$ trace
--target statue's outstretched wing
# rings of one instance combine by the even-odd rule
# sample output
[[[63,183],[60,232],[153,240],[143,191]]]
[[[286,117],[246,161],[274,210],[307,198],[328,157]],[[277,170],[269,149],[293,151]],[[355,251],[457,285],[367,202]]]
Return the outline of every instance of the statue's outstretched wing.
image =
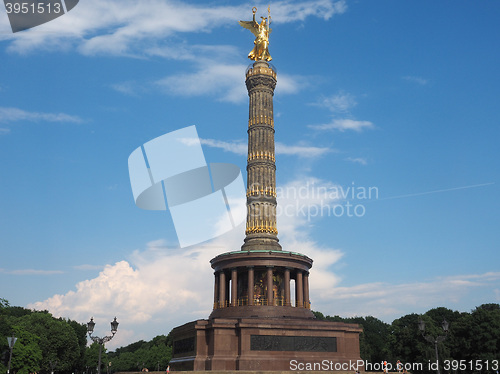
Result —
[[[256,37],[258,36],[258,32],[259,28],[258,24],[254,21],[239,21],[239,24],[243,27],[250,30]]]

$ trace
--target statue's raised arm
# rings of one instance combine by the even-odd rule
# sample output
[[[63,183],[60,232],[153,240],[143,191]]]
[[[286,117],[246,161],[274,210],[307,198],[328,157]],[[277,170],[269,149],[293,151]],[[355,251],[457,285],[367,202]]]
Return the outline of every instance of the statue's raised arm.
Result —
[[[268,17],[262,17],[261,16],[262,20],[260,24],[255,21],[255,16],[257,9],[255,6],[252,10],[253,14],[253,21],[239,21],[239,24],[243,27],[250,30],[256,37],[254,43],[254,47],[247,57],[250,59],[256,61],[262,60],[267,61],[271,61],[272,59],[270,55],[268,50],[269,42],[269,34],[273,31],[269,28],[270,20],[271,20],[270,13],[270,9],[268,8],[269,13]]]

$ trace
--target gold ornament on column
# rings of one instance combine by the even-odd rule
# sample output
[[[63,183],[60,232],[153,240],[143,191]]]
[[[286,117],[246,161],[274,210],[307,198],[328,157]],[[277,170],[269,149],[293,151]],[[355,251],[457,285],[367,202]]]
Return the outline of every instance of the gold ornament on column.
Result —
[[[261,17],[262,20],[260,24],[256,22],[255,15],[257,10],[256,6],[252,8],[253,16],[253,21],[239,21],[239,24],[243,27],[250,30],[255,36],[254,47],[247,57],[250,59],[256,61],[264,60],[265,61],[271,61],[272,58],[268,51],[269,41],[269,34],[273,31],[270,27],[271,20],[270,11],[270,7],[268,7],[268,17]]]

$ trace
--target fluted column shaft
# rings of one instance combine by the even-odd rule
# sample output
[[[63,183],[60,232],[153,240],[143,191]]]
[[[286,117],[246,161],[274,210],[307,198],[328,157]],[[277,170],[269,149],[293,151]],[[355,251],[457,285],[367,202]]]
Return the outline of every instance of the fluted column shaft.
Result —
[[[296,276],[296,306],[299,307],[303,307],[303,295],[304,297],[303,290],[303,276],[302,271],[298,270]]]
[[[222,270],[219,275],[219,307],[225,307],[226,293],[226,283],[225,274]]]
[[[309,289],[309,273],[307,272],[303,274],[304,292],[304,307],[309,308],[310,308]]]
[[[231,272],[231,304],[233,307],[238,305],[237,304],[237,269],[232,269]]]
[[[277,238],[276,207],[276,176],[274,130],[273,103],[273,97],[276,84],[276,73],[267,62],[258,61],[246,72],[246,82],[249,98],[248,149],[247,170],[247,215],[245,243],[241,250],[269,249],[274,250],[282,250]]]
[[[267,305],[274,305],[273,294],[273,268],[271,267],[267,267],[266,281],[267,287]]]
[[[214,275],[215,280],[214,283],[214,307],[216,307],[218,303],[219,299],[219,293],[218,295],[219,289],[219,276],[217,272],[215,272]]]
[[[285,302],[285,306],[287,306],[291,305],[290,285],[290,269],[288,268],[286,268],[284,272],[284,282]]]
[[[248,305],[253,305],[254,301],[254,270],[253,266],[249,267],[248,268]]]

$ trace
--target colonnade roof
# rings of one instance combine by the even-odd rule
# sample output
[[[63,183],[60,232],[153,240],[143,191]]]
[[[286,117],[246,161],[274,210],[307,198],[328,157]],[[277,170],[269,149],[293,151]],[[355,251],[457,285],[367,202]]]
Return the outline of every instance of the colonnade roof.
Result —
[[[286,254],[291,254],[300,256],[307,257],[307,256],[301,253],[297,252],[278,250],[256,250],[246,251],[239,250],[235,251],[232,251],[223,253],[217,256],[217,257],[227,255],[247,253],[267,253]]]

